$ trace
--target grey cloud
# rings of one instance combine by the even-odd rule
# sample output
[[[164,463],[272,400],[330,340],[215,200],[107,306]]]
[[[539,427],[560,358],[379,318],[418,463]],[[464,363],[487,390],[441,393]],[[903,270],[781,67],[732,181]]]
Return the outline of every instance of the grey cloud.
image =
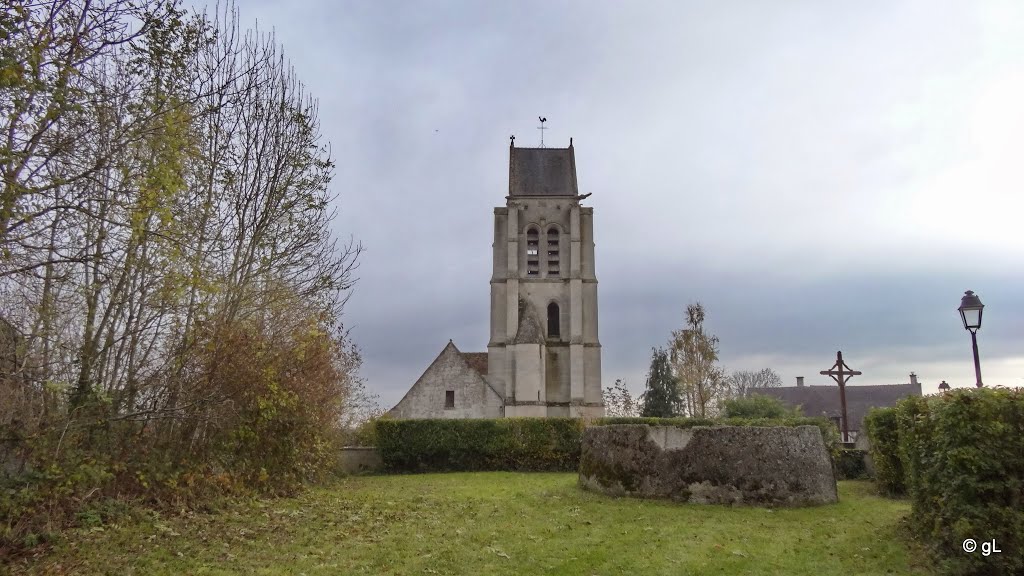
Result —
[[[536,115],[549,117],[548,144],[562,146],[574,137],[581,191],[594,193],[604,383],[621,376],[640,387],[651,347],[664,343],[689,301],[700,300],[709,308],[708,328],[722,338],[723,361],[730,369],[753,368],[766,361],[790,371],[824,369],[837,348],[871,368],[864,382],[890,382],[919,365],[939,371],[970,366],[969,341],[954,312],[962,290],[975,288],[989,307],[980,342],[994,382],[1020,383],[1012,358],[1024,357],[1024,242],[1006,242],[1008,215],[1024,211],[1019,171],[977,139],[985,95],[1024,67],[1020,6],[990,3],[646,2],[285,2],[262,0],[241,3],[242,20],[273,28],[309,91],[320,99],[322,130],[337,160],[338,235],[353,235],[367,246],[357,288],[344,319],[365,353],[365,375],[387,404],[395,402],[451,337],[464,350],[483,350],[486,343],[493,207],[503,205],[507,187],[508,135],[515,133],[519,146],[537,143]],[[1008,112],[1005,139],[1024,130],[1024,122]],[[948,183],[960,168],[968,174],[962,196]],[[974,221],[961,208],[971,201],[984,208]]]

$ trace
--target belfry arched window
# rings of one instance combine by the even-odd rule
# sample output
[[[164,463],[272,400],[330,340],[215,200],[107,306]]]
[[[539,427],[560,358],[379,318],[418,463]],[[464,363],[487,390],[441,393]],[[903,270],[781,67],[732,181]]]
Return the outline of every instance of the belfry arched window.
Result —
[[[558,276],[560,272],[559,245],[560,241],[560,233],[557,227],[552,226],[547,232],[547,260],[548,268],[547,272],[548,276]]]
[[[527,230],[526,239],[526,268],[528,276],[539,276],[539,257],[540,245],[539,230],[535,227],[530,226]]]
[[[548,329],[547,330],[549,338],[556,338],[560,337],[560,318],[559,307],[557,303],[553,302],[548,305],[547,310]]]

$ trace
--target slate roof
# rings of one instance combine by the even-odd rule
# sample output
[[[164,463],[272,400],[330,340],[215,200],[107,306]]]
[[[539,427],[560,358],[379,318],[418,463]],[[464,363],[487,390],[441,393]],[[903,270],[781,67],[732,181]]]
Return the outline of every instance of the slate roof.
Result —
[[[488,371],[488,352],[461,352],[462,356],[466,363],[475,370],[482,376],[486,378]]]
[[[573,147],[567,148],[522,148],[510,147],[509,196],[578,196],[578,190]]]
[[[864,418],[871,407],[887,407],[895,405],[898,400],[911,395],[921,396],[921,384],[870,385],[846,385],[847,412],[849,420],[849,430],[858,431]],[[801,405],[804,416],[813,417],[817,416],[838,417],[841,413],[841,404],[838,385],[833,386],[804,386],[765,388],[754,390],[749,393],[776,397],[789,406]]]

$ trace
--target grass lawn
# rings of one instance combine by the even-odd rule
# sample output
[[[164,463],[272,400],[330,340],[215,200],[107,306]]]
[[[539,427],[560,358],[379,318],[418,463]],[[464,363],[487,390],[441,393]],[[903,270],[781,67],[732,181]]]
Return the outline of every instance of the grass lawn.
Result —
[[[928,574],[914,562],[898,524],[910,505],[874,496],[867,482],[840,482],[840,504],[815,508],[787,509],[735,508],[604,497],[578,490],[575,473],[457,473],[348,478],[293,498],[231,504],[214,514],[194,514],[168,518],[148,517],[71,534],[49,554],[30,565],[17,567],[33,573],[131,574],[515,574],[615,575],[620,574],[740,574],[829,575]]]

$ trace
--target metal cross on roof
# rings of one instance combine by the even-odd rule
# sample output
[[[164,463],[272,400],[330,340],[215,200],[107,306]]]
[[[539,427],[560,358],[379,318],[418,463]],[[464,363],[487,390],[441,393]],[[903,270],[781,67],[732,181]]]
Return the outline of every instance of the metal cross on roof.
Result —
[[[845,392],[845,385],[849,378],[856,375],[861,375],[862,372],[850,369],[843,360],[841,351],[837,351],[837,358],[836,362],[829,370],[820,372],[821,375],[827,375],[833,378],[839,385],[842,413],[841,418],[843,442],[849,442],[849,434],[847,414],[847,408]]]
[[[542,117],[538,116],[541,126],[537,129],[541,131],[541,136],[540,147],[544,149],[544,141],[543,139],[544,133],[543,131],[547,129],[544,124],[547,120],[546,117]]]

